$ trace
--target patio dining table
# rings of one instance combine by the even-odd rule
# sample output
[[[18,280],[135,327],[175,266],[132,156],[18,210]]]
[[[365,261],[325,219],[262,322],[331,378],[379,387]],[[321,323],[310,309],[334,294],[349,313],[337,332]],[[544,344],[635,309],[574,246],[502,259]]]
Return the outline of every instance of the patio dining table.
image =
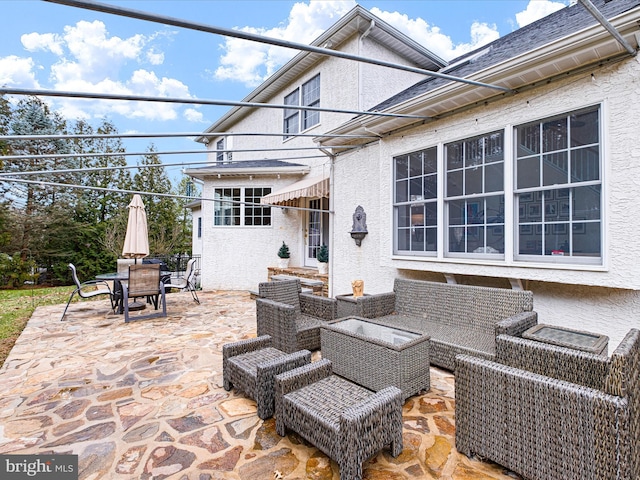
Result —
[[[113,291],[115,299],[115,304],[119,314],[124,314],[124,308],[122,290],[122,282],[128,280],[129,276],[128,270],[126,271],[105,273],[96,275],[96,280],[113,281],[114,286]],[[129,310],[140,310],[145,308],[145,303],[135,302],[129,306]],[[163,270],[160,273],[161,282],[165,282],[170,279],[172,272]]]

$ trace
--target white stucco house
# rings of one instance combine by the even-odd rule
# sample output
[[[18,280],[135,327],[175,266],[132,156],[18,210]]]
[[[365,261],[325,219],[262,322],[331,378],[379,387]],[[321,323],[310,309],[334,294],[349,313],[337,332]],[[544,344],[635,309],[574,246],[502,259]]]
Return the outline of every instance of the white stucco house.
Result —
[[[212,162],[208,167],[187,169],[186,173],[202,183],[202,197],[218,201],[203,201],[193,209],[194,227],[194,253],[201,252],[201,288],[256,289],[258,282],[267,280],[267,267],[277,264],[277,252],[283,241],[290,247],[290,266],[316,269],[316,253],[323,243],[330,246],[331,158],[319,148],[314,136],[336,128],[352,118],[355,112],[365,111],[423,79],[424,75],[302,51],[245,98],[243,102],[298,106],[321,107],[323,111],[302,111],[297,109],[257,108],[235,107],[207,129],[198,141],[209,144]],[[313,42],[314,46],[432,71],[442,68],[446,62],[358,5]],[[260,200],[286,208],[260,206]]]
[[[252,288],[264,278],[282,240],[293,246],[292,264],[313,266],[307,254],[310,233],[330,245],[329,279],[331,296],[350,292],[353,279],[364,279],[365,293],[389,292],[396,276],[531,290],[539,321],[609,335],[611,352],[630,328],[640,328],[640,243],[640,224],[627,214],[634,211],[640,188],[640,149],[636,146],[640,124],[640,61],[636,55],[640,33],[640,0],[594,0],[600,19],[578,2],[445,65],[425,52],[422,62],[444,75],[416,78],[415,74],[357,63],[302,54],[252,94],[269,102],[284,103],[289,92],[321,75],[321,105],[349,105],[405,117],[319,114],[321,121],[309,130],[315,138],[241,139],[254,145],[320,145],[327,156],[314,160],[276,160],[267,153],[233,153],[233,159],[259,162],[241,173],[238,164],[219,164],[192,174],[204,182],[204,198],[212,198],[226,188],[263,188],[263,195],[273,194],[302,178],[327,179],[328,197],[299,199],[297,205],[325,207],[317,230],[308,230],[310,211],[287,211],[271,207],[271,225],[240,236],[237,228],[217,228],[215,206],[203,200],[203,288]],[[263,109],[232,111],[208,130],[228,132],[287,128],[287,116],[281,111]],[[406,62],[397,43],[357,31],[338,45],[372,56],[379,52]],[[367,233],[359,247],[352,237],[353,214],[359,205],[366,214]],[[239,148],[240,137],[220,137],[215,140]],[[337,78],[351,76],[343,86],[330,75],[333,69]],[[369,18],[366,12],[358,8],[352,15]],[[417,47],[412,60],[420,66]]]

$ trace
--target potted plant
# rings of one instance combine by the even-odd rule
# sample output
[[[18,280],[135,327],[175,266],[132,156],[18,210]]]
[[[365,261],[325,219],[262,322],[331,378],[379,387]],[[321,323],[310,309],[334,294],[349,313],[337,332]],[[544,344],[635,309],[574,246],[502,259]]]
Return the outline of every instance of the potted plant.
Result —
[[[282,245],[281,246],[278,251],[279,262],[278,263],[279,268],[287,268],[289,263],[290,253],[289,248],[285,242],[283,241]]]
[[[316,259],[318,263],[318,270],[320,274],[326,274],[328,271],[328,263],[329,259],[328,248],[325,244],[322,244],[318,250]]]

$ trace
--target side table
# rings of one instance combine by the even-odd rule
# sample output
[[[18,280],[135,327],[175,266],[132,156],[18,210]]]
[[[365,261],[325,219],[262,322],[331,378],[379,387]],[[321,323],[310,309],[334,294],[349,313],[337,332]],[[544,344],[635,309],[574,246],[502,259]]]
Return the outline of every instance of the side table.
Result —
[[[604,335],[585,331],[576,330],[558,326],[543,324],[539,324],[522,333],[523,338],[544,342],[551,344],[570,348],[600,355],[607,355],[609,337]]]

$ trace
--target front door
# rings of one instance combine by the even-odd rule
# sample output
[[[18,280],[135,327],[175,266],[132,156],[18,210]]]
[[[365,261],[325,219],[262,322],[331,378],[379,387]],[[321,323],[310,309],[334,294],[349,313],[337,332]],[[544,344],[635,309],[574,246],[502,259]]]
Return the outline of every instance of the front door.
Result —
[[[329,224],[328,205],[329,203],[327,198],[308,199],[308,208],[311,210],[307,210],[305,232],[305,266],[313,267],[317,266],[316,256],[319,248],[323,243],[328,245],[329,235]]]

